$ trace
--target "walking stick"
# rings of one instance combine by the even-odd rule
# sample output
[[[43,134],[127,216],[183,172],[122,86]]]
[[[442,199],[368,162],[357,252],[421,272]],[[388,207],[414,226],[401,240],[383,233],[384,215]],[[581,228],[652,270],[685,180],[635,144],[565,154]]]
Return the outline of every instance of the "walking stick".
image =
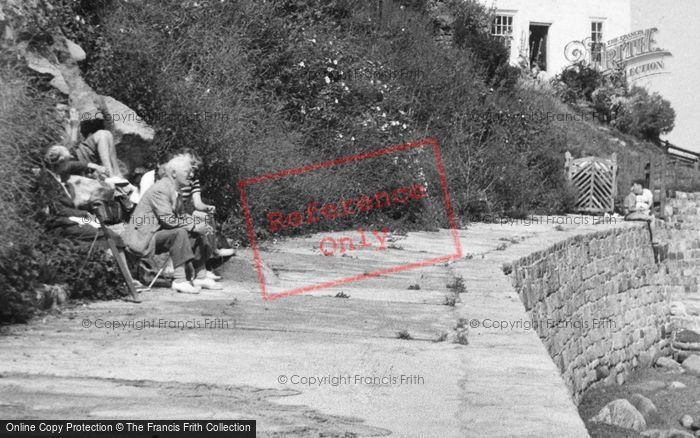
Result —
[[[146,290],[150,290],[157,280],[163,271],[170,260],[170,256],[168,256],[168,257],[160,269],[154,277],[150,284],[149,285]]]

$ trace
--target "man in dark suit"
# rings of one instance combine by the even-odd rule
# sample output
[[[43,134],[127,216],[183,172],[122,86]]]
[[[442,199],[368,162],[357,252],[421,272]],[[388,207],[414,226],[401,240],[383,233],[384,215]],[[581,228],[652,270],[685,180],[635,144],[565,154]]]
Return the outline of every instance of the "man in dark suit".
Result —
[[[205,278],[205,264],[210,255],[207,247],[202,241],[202,237],[214,231],[205,221],[190,215],[179,215],[179,190],[186,185],[192,177],[192,163],[188,156],[178,156],[165,165],[165,175],[143,194],[128,224],[122,237],[128,249],[139,256],[147,257],[164,252],[169,252],[175,271],[175,278],[171,288],[180,293],[198,293],[200,288],[221,289],[213,280]]]
[[[92,241],[101,236],[98,223],[94,215],[85,209],[79,208],[76,199],[91,200],[96,195],[101,199],[111,199],[113,195],[113,189],[100,184],[97,180],[76,176],[92,170],[100,170],[100,166],[86,166],[74,161],[70,161],[70,154],[64,146],[54,145],[48,149],[44,157],[44,168],[39,172],[37,183],[34,188],[36,198],[41,209],[38,218],[44,222],[47,229],[78,240]],[[86,191],[80,191],[84,188],[90,188]]]

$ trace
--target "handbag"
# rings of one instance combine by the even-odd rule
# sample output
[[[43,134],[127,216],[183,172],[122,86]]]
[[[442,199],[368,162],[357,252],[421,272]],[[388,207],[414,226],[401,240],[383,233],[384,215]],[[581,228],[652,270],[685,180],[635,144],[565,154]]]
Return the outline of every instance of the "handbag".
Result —
[[[115,199],[110,201],[97,201],[92,204],[92,211],[100,220],[100,221],[106,225],[114,225],[122,222],[124,216],[121,203]]]

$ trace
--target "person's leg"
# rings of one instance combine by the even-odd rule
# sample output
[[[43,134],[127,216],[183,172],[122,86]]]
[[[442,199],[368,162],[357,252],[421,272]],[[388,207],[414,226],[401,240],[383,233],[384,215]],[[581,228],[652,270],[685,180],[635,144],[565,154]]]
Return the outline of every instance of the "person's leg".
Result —
[[[169,252],[174,268],[174,274],[173,289],[179,292],[192,293],[197,293],[199,289],[187,281],[194,279],[196,274],[192,264],[195,257],[188,233],[185,229],[179,228],[170,230],[161,230],[155,233],[156,245],[156,253],[165,252]]]
[[[116,150],[114,144],[114,138],[110,131],[106,130],[100,130],[92,134],[94,140],[97,146],[97,151],[102,164],[107,170],[111,177],[123,177],[119,165],[116,154]]]
[[[76,240],[85,241],[89,242],[94,240],[97,234],[98,240],[101,239],[99,228],[98,229],[86,224],[76,224],[74,225],[66,226],[60,228],[60,233],[65,236]]]
[[[203,221],[212,227],[214,233],[205,236],[206,244],[211,250],[209,258],[222,257],[231,257],[236,252],[231,248],[223,248],[219,246],[218,225],[213,215],[212,214],[200,211],[194,211],[192,214],[198,219]]]
[[[174,267],[176,268],[183,265],[194,258],[194,254],[191,247],[188,232],[182,228],[175,228],[177,229],[160,230],[155,233],[155,237],[156,253],[169,252]]]
[[[210,247],[208,236],[196,235],[190,238],[195,256],[193,261],[193,265],[197,271],[196,278],[193,283],[198,286],[207,289],[219,290],[223,288],[212,279],[208,277],[206,268],[207,262],[211,257],[215,248]]]

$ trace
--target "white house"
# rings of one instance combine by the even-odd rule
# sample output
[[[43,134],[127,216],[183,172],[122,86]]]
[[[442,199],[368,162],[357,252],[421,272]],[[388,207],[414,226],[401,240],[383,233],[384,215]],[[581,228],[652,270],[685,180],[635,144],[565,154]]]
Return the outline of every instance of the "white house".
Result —
[[[700,20],[700,0],[675,0],[671,2],[662,0],[477,0],[486,6],[495,9],[496,15],[491,31],[504,39],[511,49],[511,63],[537,65],[546,77],[552,77],[579,59],[595,63],[606,69],[615,66],[623,66],[630,82],[659,92],[670,101],[677,114],[675,129],[668,136],[668,140],[684,148],[700,151],[700,107],[694,97],[700,94],[700,51],[693,34],[688,32],[688,24]]]

